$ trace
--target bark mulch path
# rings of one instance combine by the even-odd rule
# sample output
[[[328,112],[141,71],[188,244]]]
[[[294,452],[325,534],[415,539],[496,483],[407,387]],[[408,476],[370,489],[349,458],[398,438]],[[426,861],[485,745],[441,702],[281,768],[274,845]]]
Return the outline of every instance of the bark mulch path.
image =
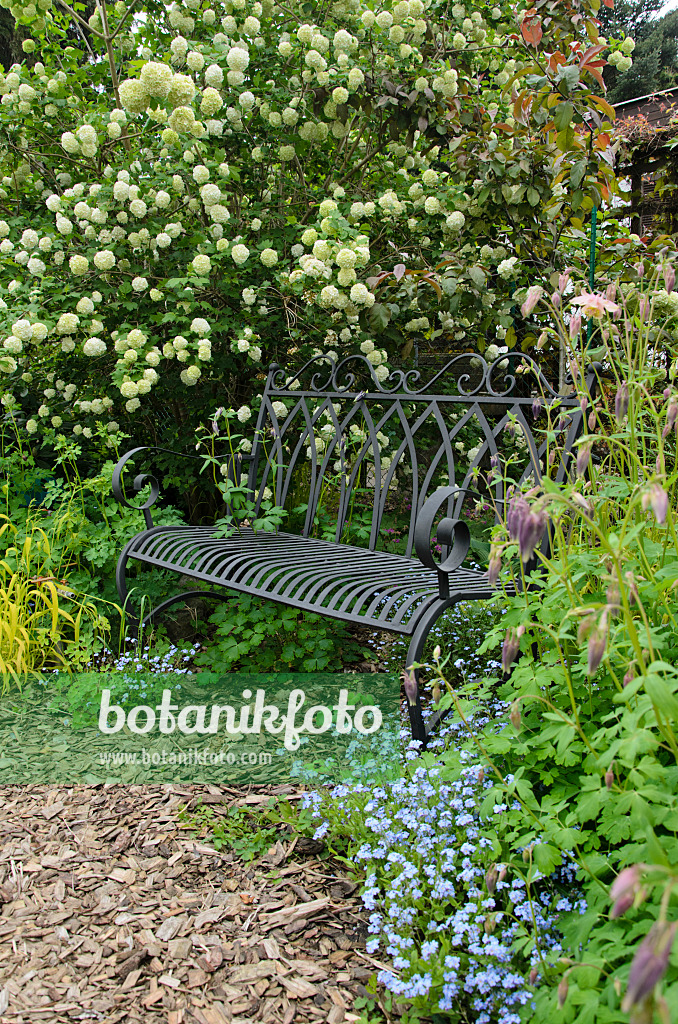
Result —
[[[177,812],[198,798],[211,805],[216,818],[234,804],[256,806],[278,792],[294,799],[292,786],[252,790],[205,787],[115,785],[71,788],[51,786],[0,787],[0,1021],[4,1024],[52,1024],[77,1021],[141,1021],[145,1024],[245,1024],[250,1021],[351,1023],[360,1015],[352,1009],[356,996],[365,994],[364,983],[382,964],[364,953],[366,918],[355,886],[333,862],[318,859],[314,842],[285,835],[263,857],[249,865],[196,839]]]

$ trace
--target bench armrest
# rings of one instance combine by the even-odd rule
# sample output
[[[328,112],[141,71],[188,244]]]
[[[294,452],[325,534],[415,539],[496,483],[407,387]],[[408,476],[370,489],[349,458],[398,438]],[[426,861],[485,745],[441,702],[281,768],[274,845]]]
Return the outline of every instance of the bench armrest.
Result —
[[[469,550],[471,537],[468,525],[462,519],[443,518],[437,527],[436,542],[448,549],[448,554],[442,562],[436,562],[431,551],[431,531],[436,517],[440,509],[451,497],[455,497],[462,493],[476,494],[477,492],[452,486],[437,489],[424,503],[416,520],[414,534],[414,546],[416,554],[423,565],[438,572],[440,597],[449,597],[449,581],[448,576],[460,567]]]
[[[147,473],[138,474],[134,479],[132,485],[135,492],[139,492],[146,484],[150,484],[150,495],[142,505],[133,505],[127,499],[124,493],[122,482],[122,475],[128,462],[143,451],[162,452],[178,457],[185,458],[204,463],[204,457],[176,451],[157,446],[139,446],[129,451],[120,458],[113,471],[112,478],[112,490],[116,499],[125,506],[142,512],[148,530],[153,526],[150,510],[158,498],[160,491],[160,486],[156,477]],[[228,458],[238,467],[242,461],[249,461],[252,456],[247,453],[236,453]]]

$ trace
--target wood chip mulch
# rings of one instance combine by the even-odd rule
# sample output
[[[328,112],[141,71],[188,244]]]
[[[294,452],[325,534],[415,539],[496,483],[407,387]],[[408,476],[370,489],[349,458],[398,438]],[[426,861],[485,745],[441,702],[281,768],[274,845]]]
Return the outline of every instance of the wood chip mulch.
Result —
[[[4,1024],[52,1024],[77,1021],[139,1021],[145,1024],[245,1024],[252,1021],[349,1023],[359,1018],[352,1005],[371,975],[383,965],[365,953],[366,917],[355,885],[333,861],[318,859],[318,843],[296,836],[283,837],[252,865],[195,838],[178,815],[181,808],[200,799],[211,804],[216,817],[234,805],[257,805],[276,793],[290,786],[253,791],[209,787],[99,785],[89,787],[11,786],[0,787],[0,1021]]]

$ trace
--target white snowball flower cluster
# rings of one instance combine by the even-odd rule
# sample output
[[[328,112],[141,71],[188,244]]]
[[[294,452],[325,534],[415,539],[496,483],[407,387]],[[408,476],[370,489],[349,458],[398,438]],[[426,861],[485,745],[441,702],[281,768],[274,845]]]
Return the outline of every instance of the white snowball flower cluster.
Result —
[[[210,329],[211,329],[208,321],[203,318],[197,317],[192,320],[190,327],[191,331],[197,334],[201,337],[209,333]]]
[[[195,386],[201,375],[201,371],[199,367],[192,365],[181,371],[180,378],[183,383],[188,386]]]
[[[132,287],[135,292],[139,293],[145,291],[148,287],[148,282],[145,277],[137,276],[132,281]]]
[[[276,250],[271,248],[265,248],[260,255],[260,259],[263,265],[267,267],[271,267],[277,264],[278,260],[278,254]]]
[[[446,225],[450,230],[459,231],[464,227],[465,221],[465,217],[463,213],[459,211],[455,211],[446,218]]]
[[[244,244],[238,243],[232,247],[231,255],[234,261],[238,265],[243,265],[249,257],[250,251]]]
[[[75,276],[81,276],[88,272],[89,266],[89,262],[87,258],[81,255],[73,255],[69,261],[69,266],[71,273]]]
[[[199,276],[208,276],[211,270],[211,261],[209,256],[201,254],[194,256],[192,263],[193,271]]]
[[[111,269],[115,266],[116,260],[115,254],[110,250],[100,250],[93,256],[93,261],[97,269],[105,272]]]
[[[103,355],[106,351],[106,344],[101,338],[95,337],[91,337],[83,344],[83,352],[86,356],[93,357],[97,357]]]

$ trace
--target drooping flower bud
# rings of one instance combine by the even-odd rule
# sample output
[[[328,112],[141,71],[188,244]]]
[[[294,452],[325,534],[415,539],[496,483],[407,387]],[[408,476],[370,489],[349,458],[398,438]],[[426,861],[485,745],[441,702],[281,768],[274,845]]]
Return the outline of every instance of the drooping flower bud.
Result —
[[[643,509],[646,511],[651,506],[659,525],[663,525],[666,519],[669,501],[667,492],[658,483],[654,483],[643,494],[641,500]]]
[[[614,302],[616,297],[617,285],[613,282],[607,285],[606,294],[606,298],[610,301]]]
[[[605,784],[608,791],[611,790],[612,786],[614,782],[614,760],[606,772],[605,771],[604,778]]]
[[[438,681],[436,680],[432,688],[432,696],[434,704],[438,704],[441,698],[441,689]]]
[[[498,871],[496,865],[493,864],[488,870],[485,877],[486,887],[491,896],[495,890],[498,877]]]
[[[596,425],[596,412],[595,408],[592,408],[589,414],[588,419],[588,424],[589,430],[594,430]]]
[[[628,411],[629,403],[629,391],[627,382],[625,380],[620,386],[615,397],[615,416],[618,424],[621,424]]]
[[[559,275],[558,286],[558,291],[562,294],[567,286],[568,282],[569,282],[571,270],[566,268],[565,272]]]
[[[633,266],[639,278],[643,279],[645,272],[645,267],[643,262],[639,262]]]
[[[610,913],[611,918],[615,919],[624,914],[632,905],[639,888],[641,876],[644,864],[636,864],[622,870],[615,879],[610,890],[610,897],[613,902],[613,906]]]
[[[674,267],[670,264],[666,264],[664,268],[663,273],[666,290],[669,294],[674,290],[676,276]]]
[[[543,536],[547,525],[547,517],[543,510],[536,512],[531,511],[528,506],[528,512],[523,515],[518,534],[518,544],[523,562],[527,563],[533,556],[535,551]]]
[[[570,322],[569,329],[570,338],[574,339],[579,333],[581,329],[582,319],[581,314],[578,312],[572,315]]]
[[[412,707],[416,705],[418,692],[418,687],[416,677],[413,669],[410,668],[402,671],[401,678],[409,706]]]
[[[489,560],[488,569],[488,583],[492,588],[496,585],[501,568],[501,558],[498,553],[496,554],[492,553]]]
[[[569,987],[569,983],[566,975],[564,975],[559,983],[557,993],[558,1005],[559,1009],[562,1009],[566,1001]]]
[[[627,1013],[646,998],[652,991],[657,983],[663,976],[667,968],[678,922],[656,921],[638,948],[631,965],[626,993],[622,1005],[622,1011]]]
[[[528,316],[533,310],[543,295],[543,288],[538,285],[533,285],[528,288],[526,298],[521,307],[521,312],[523,317]]]
[[[639,313],[641,320],[646,321],[649,319],[650,313],[650,302],[647,296],[642,295],[639,300]]]
[[[576,472],[578,477],[583,477],[585,473],[589,463],[592,447],[592,442],[589,441],[581,445],[578,450],[576,465]]]
[[[440,645],[436,645],[433,652],[433,657],[436,662],[440,659],[442,651]]]
[[[623,686],[625,687],[631,683],[635,677],[634,666],[634,661],[628,668],[623,678]]]
[[[502,650],[502,667],[504,674],[508,674],[511,666],[518,654],[520,645],[519,640],[514,629],[510,626],[507,630]]]
[[[561,304],[562,299],[560,293],[556,291],[552,294],[551,299],[553,305],[557,310]]]
[[[532,413],[534,420],[538,419],[541,412],[542,407],[542,403],[541,398],[537,396],[533,399],[532,406]]]
[[[607,609],[602,614],[598,623],[593,629],[589,637],[587,657],[587,674],[592,675],[597,671],[606,649],[608,632],[607,615]]]
[[[535,966],[530,970],[529,979],[529,984],[534,986],[539,976],[538,970]]]
[[[522,719],[521,717],[520,704],[519,700],[515,700],[512,705],[509,716],[509,719],[517,733],[520,731]]]

